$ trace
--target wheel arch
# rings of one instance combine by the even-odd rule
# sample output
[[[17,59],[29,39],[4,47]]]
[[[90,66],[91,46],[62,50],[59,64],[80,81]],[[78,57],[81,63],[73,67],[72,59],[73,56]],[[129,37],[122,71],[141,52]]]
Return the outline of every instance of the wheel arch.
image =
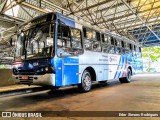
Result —
[[[94,68],[90,66],[88,67],[83,71],[87,70],[91,75],[91,77],[92,81],[96,81],[96,77],[97,79],[96,74],[96,73],[94,69],[92,69]]]

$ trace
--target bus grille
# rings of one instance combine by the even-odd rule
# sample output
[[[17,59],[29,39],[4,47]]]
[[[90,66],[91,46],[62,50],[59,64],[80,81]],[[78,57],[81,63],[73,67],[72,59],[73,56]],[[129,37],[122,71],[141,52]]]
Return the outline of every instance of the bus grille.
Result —
[[[35,70],[33,69],[31,70],[19,70],[19,75],[34,75],[35,74]]]

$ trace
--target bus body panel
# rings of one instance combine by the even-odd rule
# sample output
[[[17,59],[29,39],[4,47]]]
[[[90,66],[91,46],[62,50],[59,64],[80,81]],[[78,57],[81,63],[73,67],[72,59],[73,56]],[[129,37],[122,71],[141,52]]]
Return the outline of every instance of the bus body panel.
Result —
[[[63,84],[63,69],[62,62],[62,58],[55,57],[54,61],[55,75],[55,85],[58,86],[62,86]]]
[[[79,77],[78,79],[79,73],[79,61],[78,57],[67,57],[63,58],[63,67],[64,71],[63,75],[64,73],[63,84],[64,86],[68,85],[77,84],[79,81]]]
[[[80,65],[79,69],[80,73],[84,74],[83,73],[83,71],[87,68],[89,67],[93,68],[96,74],[96,78],[92,78],[94,79],[92,80],[101,81],[105,79],[107,80],[107,75],[106,70],[108,70],[107,65],[108,67],[108,55],[104,53],[98,52],[84,51],[83,55],[80,55],[79,58]],[[105,73],[104,71],[105,68]]]

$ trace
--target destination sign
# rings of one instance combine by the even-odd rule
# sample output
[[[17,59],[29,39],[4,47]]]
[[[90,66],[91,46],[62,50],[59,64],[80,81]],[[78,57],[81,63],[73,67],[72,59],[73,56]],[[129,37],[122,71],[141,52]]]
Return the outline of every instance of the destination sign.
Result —
[[[50,22],[56,19],[56,15],[53,13],[49,13],[49,14],[37,17],[29,22],[24,26],[24,29],[27,29],[33,26],[39,25],[46,22]]]

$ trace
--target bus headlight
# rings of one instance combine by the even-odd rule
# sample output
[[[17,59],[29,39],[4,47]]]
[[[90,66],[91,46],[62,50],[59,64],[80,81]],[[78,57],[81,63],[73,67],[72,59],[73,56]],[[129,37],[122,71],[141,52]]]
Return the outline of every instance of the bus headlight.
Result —
[[[49,70],[48,67],[45,67],[45,71],[47,72]]]
[[[54,68],[54,67],[50,65],[51,66],[47,66],[37,69],[36,72],[39,73],[44,73],[42,74],[47,73],[55,73]]]
[[[19,70],[15,68],[13,68],[13,73],[14,75],[18,75],[19,74]]]

